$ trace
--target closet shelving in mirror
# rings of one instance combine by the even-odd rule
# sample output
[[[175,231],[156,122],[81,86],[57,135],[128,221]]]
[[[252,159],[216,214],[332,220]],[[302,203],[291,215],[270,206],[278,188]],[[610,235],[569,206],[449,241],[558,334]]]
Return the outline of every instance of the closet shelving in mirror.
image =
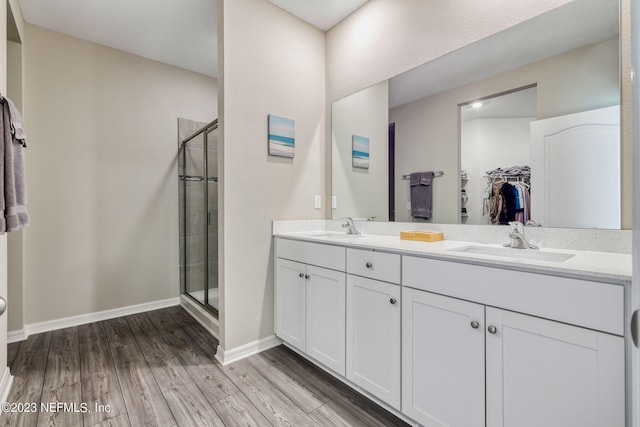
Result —
[[[467,207],[468,197],[465,187],[468,181],[468,175],[466,170],[462,169],[460,173],[461,189],[461,222],[464,223],[469,216]]]

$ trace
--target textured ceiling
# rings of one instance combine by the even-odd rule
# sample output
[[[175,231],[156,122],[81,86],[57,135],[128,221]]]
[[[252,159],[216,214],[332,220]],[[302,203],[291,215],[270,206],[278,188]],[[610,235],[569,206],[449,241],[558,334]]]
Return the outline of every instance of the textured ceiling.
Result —
[[[217,77],[217,0],[19,0],[25,21],[38,26],[137,55],[149,59],[176,66],[202,74]],[[268,0],[272,3],[324,31],[337,23],[369,0]]]
[[[268,0],[268,1],[320,29],[324,31],[327,31],[370,0]]]
[[[25,22],[117,49],[160,62],[176,66],[209,76],[217,76],[217,0],[19,0]]]

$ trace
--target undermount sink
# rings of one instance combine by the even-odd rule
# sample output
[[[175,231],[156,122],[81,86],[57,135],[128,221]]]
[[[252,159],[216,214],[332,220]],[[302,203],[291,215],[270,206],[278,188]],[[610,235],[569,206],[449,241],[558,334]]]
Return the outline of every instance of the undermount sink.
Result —
[[[481,255],[505,257],[518,259],[529,260],[553,262],[563,262],[573,257],[575,255],[565,253],[549,252],[533,249],[517,249],[506,247],[502,248],[482,246],[466,246],[464,247],[449,249],[449,251]]]
[[[306,233],[309,235],[315,237],[325,237],[329,239],[345,239],[363,237],[363,235],[349,234],[348,234],[344,232],[335,232],[320,231],[316,232],[312,232]]]

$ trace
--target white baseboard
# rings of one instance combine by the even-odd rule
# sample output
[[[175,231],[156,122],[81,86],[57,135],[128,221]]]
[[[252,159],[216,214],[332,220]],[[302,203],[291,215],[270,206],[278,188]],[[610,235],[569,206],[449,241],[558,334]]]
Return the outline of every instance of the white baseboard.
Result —
[[[212,314],[208,312],[201,306],[190,298],[184,295],[181,295],[180,300],[180,305],[199,323],[210,333],[217,339],[219,340],[219,324],[218,319],[214,318]]]
[[[223,366],[280,345],[282,341],[273,335],[261,339],[227,351],[226,352],[222,346],[218,345],[215,357]],[[181,306],[195,319],[217,339],[219,340],[219,326],[218,319],[216,319],[200,305],[187,296],[181,295]]]
[[[11,375],[9,367],[5,367],[4,371],[0,380],[0,402],[6,402],[10,392],[14,377]]]
[[[266,337],[238,347],[229,350],[225,350],[219,344],[216,355],[216,359],[224,366],[253,355],[277,346],[283,342],[274,335],[271,335]]]
[[[8,342],[10,343],[25,340],[28,336],[39,333],[46,332],[89,323],[106,320],[138,313],[179,305],[180,301],[180,297],[175,297],[168,299],[127,306],[113,309],[90,313],[26,325],[22,330],[8,332]]]
[[[26,340],[27,339],[27,335],[25,329],[22,329],[14,331],[9,331],[8,334],[8,343],[12,343]]]

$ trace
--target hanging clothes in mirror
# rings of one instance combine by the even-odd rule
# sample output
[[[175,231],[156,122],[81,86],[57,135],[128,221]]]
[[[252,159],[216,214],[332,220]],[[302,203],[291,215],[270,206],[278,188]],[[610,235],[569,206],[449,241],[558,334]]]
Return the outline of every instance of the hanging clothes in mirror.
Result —
[[[519,221],[525,224],[530,218],[530,185],[529,181],[530,177],[530,168],[527,166],[516,166],[505,169],[499,168],[487,172],[487,176],[492,180],[489,186],[490,191],[487,203],[491,224],[507,224],[512,221]]]

